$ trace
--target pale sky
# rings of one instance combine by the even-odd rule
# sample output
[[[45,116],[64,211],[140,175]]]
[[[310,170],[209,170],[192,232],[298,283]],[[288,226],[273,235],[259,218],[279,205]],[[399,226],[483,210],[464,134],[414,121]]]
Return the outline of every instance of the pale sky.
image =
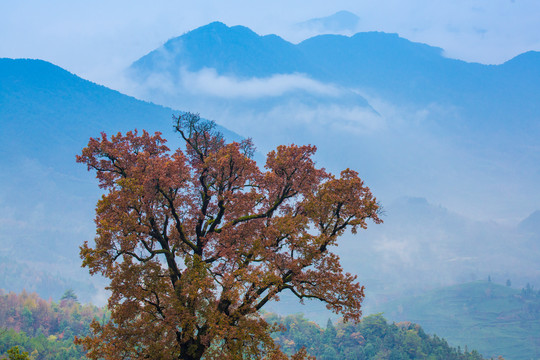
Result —
[[[188,1],[157,0],[150,2],[131,0],[94,0],[90,1],[66,0],[0,0],[0,57],[45,59],[85,78],[110,86],[112,77],[135,60],[159,46],[169,39],[216,20],[232,25],[245,25],[262,35],[274,33],[294,42],[302,41],[308,34],[299,32],[292,25],[309,19],[327,16],[341,10],[346,10],[360,16],[358,31],[380,31],[396,33],[405,38],[443,48],[449,57],[485,63],[500,63],[528,50],[540,50],[540,0],[455,0],[451,1],[429,0],[366,0],[362,1],[342,0],[329,1],[311,0],[288,0],[262,1],[238,0],[220,1],[210,0]]]

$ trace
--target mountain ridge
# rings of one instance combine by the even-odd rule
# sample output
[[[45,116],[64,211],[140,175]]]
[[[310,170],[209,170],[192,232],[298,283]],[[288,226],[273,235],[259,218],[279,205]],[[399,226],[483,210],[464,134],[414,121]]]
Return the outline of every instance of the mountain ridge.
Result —
[[[455,108],[460,113],[450,119],[440,119],[451,132],[465,129],[485,138],[503,131],[514,132],[521,127],[528,128],[522,134],[529,133],[531,129],[539,130],[534,124],[540,113],[540,109],[531,104],[540,103],[540,57],[533,52],[521,54],[500,65],[487,65],[444,57],[444,49],[411,41],[394,34],[379,32],[361,32],[350,36],[330,34],[314,36],[295,45],[275,35],[260,36],[248,28],[241,26],[228,26],[218,21],[169,40],[163,45],[133,63],[128,70],[129,77],[144,88],[146,81],[154,75],[173,80],[174,91],[180,91],[175,98],[189,92],[189,80],[184,72],[196,72],[206,69],[214,69],[217,76],[226,76],[241,80],[264,79],[283,74],[301,74],[318,82],[339,86],[352,91],[360,90],[400,105],[412,104],[419,107],[436,106]],[[158,82],[146,95],[160,103],[174,102],[174,97],[162,93]],[[511,120],[514,126],[509,126],[509,120],[513,113],[524,114]],[[185,85],[185,90],[178,90]]]
[[[297,44],[291,43],[275,35],[260,36],[248,28],[241,26],[228,26],[220,22],[214,22],[169,40],[159,48],[135,61],[130,68],[131,73],[143,73],[152,72],[152,62],[157,63],[156,70],[163,70],[162,63],[176,58],[178,46],[171,46],[182,42],[183,58],[181,63],[176,63],[171,67],[176,70],[184,66],[190,71],[197,71],[203,68],[213,68],[220,74],[244,77],[266,77],[277,74],[303,73],[318,80],[334,82],[349,86],[364,86],[376,88],[376,82],[384,82],[383,88],[399,95],[396,89],[401,85],[404,89],[400,96],[410,99],[419,94],[426,96],[430,91],[419,92],[423,86],[443,92],[448,88],[452,89],[450,100],[463,100],[454,88],[459,87],[469,92],[477,90],[475,86],[494,77],[496,83],[501,83],[499,68],[510,69],[512,64],[526,65],[531,68],[540,69],[540,60],[533,52],[519,55],[501,65],[487,65],[444,57],[444,49],[411,41],[394,34],[374,31],[357,33],[351,36],[329,34],[314,36]],[[198,56],[196,60],[197,66],[192,66],[195,61],[185,60],[194,54]],[[434,99],[430,95],[427,100]]]
[[[166,126],[153,124],[151,120],[140,114],[158,111],[161,119],[169,118],[178,111],[146,101],[140,100],[82,78],[47,61],[36,59],[18,59],[0,58],[0,98],[1,114],[3,122],[0,146],[6,151],[11,147],[22,145],[26,148],[37,146],[35,154],[40,155],[49,149],[39,140],[40,136],[32,131],[36,125],[40,131],[46,131],[48,136],[60,141],[71,140],[76,142],[77,146],[85,145],[91,130],[96,137],[102,131],[112,132],[146,128],[150,131],[167,132]],[[71,102],[77,102],[77,106],[86,105],[92,108],[92,116],[85,116],[82,109],[78,110]],[[218,127],[231,139],[240,139],[239,135],[235,134],[222,127]],[[25,122],[21,122],[21,111],[28,117]],[[31,136],[32,140],[25,142],[20,141],[23,136],[27,138]],[[170,122],[169,133],[172,134],[172,119]],[[116,124],[111,124],[111,118],[115,119]],[[86,132],[84,136],[76,135],[82,132]],[[28,122],[32,122],[32,126],[27,126]],[[53,134],[60,131],[60,135]]]
[[[162,69],[175,77],[178,70],[183,67],[190,71],[197,71],[206,67],[218,69],[223,74],[235,74],[247,77],[254,76],[263,76],[285,71],[290,72],[298,71],[301,67],[300,63],[306,60],[294,50],[294,45],[275,35],[260,36],[248,28],[240,25],[229,27],[220,22],[214,22],[205,26],[198,28],[178,37],[170,39],[158,49],[151,52],[134,62],[130,69],[130,73],[144,72],[145,67],[156,61],[161,62],[163,61],[159,56],[167,52],[174,51],[173,59],[177,61],[172,68],[167,66]],[[284,48],[291,53],[284,62],[274,56],[277,48]],[[254,59],[258,61],[240,62],[230,54],[237,54],[239,58]],[[208,43],[214,45],[214,51],[210,52],[207,48]],[[198,61],[184,60],[187,54]],[[220,44],[227,44],[233,48],[221,47]],[[264,61],[265,57],[274,61]],[[213,57],[208,57],[207,54],[213,54]],[[255,65],[262,61],[263,65]],[[224,64],[228,65],[224,68],[220,68]],[[255,50],[260,47],[263,50]]]

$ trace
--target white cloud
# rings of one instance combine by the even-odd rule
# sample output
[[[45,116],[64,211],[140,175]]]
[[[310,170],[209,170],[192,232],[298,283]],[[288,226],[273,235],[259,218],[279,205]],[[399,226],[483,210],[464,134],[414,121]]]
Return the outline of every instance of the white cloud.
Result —
[[[215,69],[206,68],[196,72],[190,72],[182,70],[180,76],[182,86],[186,91],[197,95],[214,96],[224,98],[246,98],[251,99],[265,97],[272,97],[281,96],[288,92],[301,90],[313,94],[334,97],[339,95],[341,91],[335,86],[316,81],[302,74],[277,74],[267,78],[259,78],[241,79],[217,74]]]
[[[374,243],[374,250],[385,260],[384,262],[388,265],[397,262],[404,265],[411,266],[418,262],[419,243],[413,238],[408,238],[406,237],[398,239],[394,238],[390,239],[384,235]]]
[[[372,133],[386,128],[386,123],[384,118],[373,112],[370,108],[364,107],[339,104],[332,104],[320,105],[315,107],[294,103],[274,108],[268,117],[271,119],[281,118],[288,122],[293,122],[300,125],[320,126],[323,128],[331,128],[338,132],[343,131],[354,134],[361,134]]]

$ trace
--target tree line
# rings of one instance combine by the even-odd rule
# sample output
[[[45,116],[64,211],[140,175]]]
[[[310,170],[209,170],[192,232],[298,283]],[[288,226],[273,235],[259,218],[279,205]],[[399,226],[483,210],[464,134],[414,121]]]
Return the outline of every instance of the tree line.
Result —
[[[277,322],[283,325],[285,331],[275,334],[276,342],[282,347],[285,352],[291,354],[297,352],[300,348],[305,348],[308,354],[320,360],[366,360],[371,359],[404,360],[422,359],[431,360],[480,360],[484,358],[476,351],[451,347],[444,339],[426,334],[420,326],[410,322],[390,323],[380,314],[366,316],[358,323],[338,321],[335,325],[329,319],[327,326],[323,328],[300,315],[281,317],[274,314],[267,314],[267,320],[271,322]]]
[[[35,293],[31,293],[24,291],[18,294],[11,292],[7,293],[0,289],[0,356],[8,356],[6,352],[16,346],[23,352],[28,352],[31,359],[38,360],[53,359],[57,360],[72,359],[87,359],[82,347],[74,344],[75,337],[87,336],[90,332],[90,324],[93,320],[107,322],[109,318],[108,311],[104,308],[100,308],[90,304],[83,305],[78,302],[75,294],[70,289],[66,292],[60,301],[44,300]]]
[[[286,354],[291,355],[300,352],[304,348],[307,355],[322,360],[353,360],[376,359],[401,360],[417,359],[436,360],[482,360],[483,358],[478,352],[451,347],[444,339],[426,334],[419,325],[408,322],[396,323],[388,323],[381,314],[366,316],[358,323],[338,321],[334,324],[330,319],[325,328],[301,315],[293,315],[284,317],[271,313],[263,313],[263,317],[268,323],[276,325],[279,330],[273,334],[274,340]],[[57,360],[86,359],[85,350],[73,343],[75,336],[82,337],[90,333],[90,323],[94,319],[103,323],[109,321],[109,314],[106,309],[87,304],[83,305],[79,304],[74,294],[68,290],[59,302],[41,299],[36,293],[6,293],[0,290],[0,322],[2,326],[0,333],[0,358],[15,358],[14,351],[15,345],[21,353],[28,353],[27,359],[40,360]]]

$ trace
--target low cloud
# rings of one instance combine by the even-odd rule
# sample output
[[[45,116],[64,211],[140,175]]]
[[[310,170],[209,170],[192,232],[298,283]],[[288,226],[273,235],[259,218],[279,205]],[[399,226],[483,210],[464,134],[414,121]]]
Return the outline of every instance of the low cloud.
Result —
[[[257,78],[241,79],[234,77],[217,74],[216,69],[206,68],[196,72],[189,72],[183,69],[180,74],[181,84],[184,89],[192,94],[214,96],[224,98],[242,98],[251,99],[265,97],[276,97],[292,91],[304,91],[312,94],[328,96],[334,97],[340,95],[340,90],[335,86],[318,82],[302,74],[278,74],[265,78]]]
[[[418,264],[418,248],[419,244],[415,240],[415,238],[410,238],[406,236],[399,238],[389,238],[383,234],[374,245],[374,249],[384,260],[383,264],[395,264],[399,263],[401,266],[405,265],[409,267]]]
[[[303,74],[277,74],[264,78],[243,78],[218,74],[215,69],[206,68],[196,72],[190,72],[185,69],[180,70],[177,78],[158,72],[149,74],[143,82],[126,81],[124,91],[134,96],[178,109],[193,109],[206,118],[215,119],[222,125],[236,132],[254,137],[262,131],[264,140],[268,138],[273,129],[291,132],[298,134],[299,128],[308,127],[355,134],[369,134],[387,129],[386,117],[373,110],[358,91],[315,80]],[[275,134],[278,138],[283,135]]]
[[[385,119],[366,107],[341,104],[330,104],[320,105],[315,107],[295,102],[276,107],[266,114],[261,115],[269,122],[275,119],[284,119],[283,122],[292,122],[299,126],[310,126],[319,127],[325,129],[331,129],[337,132],[347,132],[355,134],[361,134],[372,133],[386,128],[386,124]]]

